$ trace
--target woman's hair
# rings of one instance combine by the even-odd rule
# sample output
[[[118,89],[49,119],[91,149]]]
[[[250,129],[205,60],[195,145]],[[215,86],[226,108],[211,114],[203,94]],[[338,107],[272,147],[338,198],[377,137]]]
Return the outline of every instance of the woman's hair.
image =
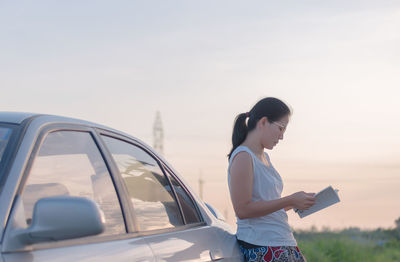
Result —
[[[239,145],[243,143],[247,136],[248,132],[252,131],[256,126],[257,122],[263,117],[267,117],[269,123],[271,123],[280,119],[283,117],[291,114],[291,110],[285,103],[280,100],[276,98],[271,97],[267,97],[262,99],[255,104],[251,110],[247,113],[242,113],[236,116],[232,136],[232,148],[228,156],[229,160],[232,154],[232,153]],[[248,116],[247,125],[246,120]]]

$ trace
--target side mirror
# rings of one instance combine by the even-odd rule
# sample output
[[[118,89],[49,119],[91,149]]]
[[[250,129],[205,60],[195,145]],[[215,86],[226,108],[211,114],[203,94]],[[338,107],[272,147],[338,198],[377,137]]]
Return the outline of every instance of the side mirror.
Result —
[[[11,248],[16,249],[21,248],[21,245],[27,245],[42,242],[70,239],[99,234],[104,231],[100,210],[95,202],[89,199],[80,197],[50,197],[48,198],[43,198],[36,202],[33,213],[31,226],[25,229],[15,228],[9,237]]]

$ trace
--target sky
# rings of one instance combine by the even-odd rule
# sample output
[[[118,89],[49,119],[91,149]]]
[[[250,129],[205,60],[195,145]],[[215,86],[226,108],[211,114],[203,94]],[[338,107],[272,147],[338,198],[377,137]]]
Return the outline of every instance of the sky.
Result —
[[[160,111],[164,132],[164,156],[199,194],[199,178],[204,181],[203,199],[221,211],[233,226],[234,217],[227,187],[227,154],[230,150],[233,121],[237,114],[248,111],[260,99],[267,96],[277,97],[289,104],[293,111],[285,137],[274,150],[268,152],[275,167],[280,173],[285,183],[284,195],[301,190],[317,192],[330,185],[340,190],[341,203],[302,220],[289,211],[289,223],[295,228],[304,229],[312,226],[336,228],[355,226],[363,228],[394,227],[394,220],[400,217],[400,123],[399,94],[400,72],[400,3],[396,1],[168,1],[87,1],[1,0],[0,5],[0,90],[2,95],[0,111],[21,111],[54,114],[89,120],[127,132],[152,145],[152,129],[157,111]]]

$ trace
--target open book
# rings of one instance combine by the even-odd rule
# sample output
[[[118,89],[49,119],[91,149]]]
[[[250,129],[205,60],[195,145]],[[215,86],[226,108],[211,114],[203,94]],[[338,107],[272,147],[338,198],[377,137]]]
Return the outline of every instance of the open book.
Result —
[[[340,202],[340,200],[338,194],[338,190],[334,190],[331,185],[327,187],[315,195],[316,200],[314,205],[309,208],[308,210],[304,210],[294,209],[295,212],[302,218],[307,216],[318,211],[334,204]]]

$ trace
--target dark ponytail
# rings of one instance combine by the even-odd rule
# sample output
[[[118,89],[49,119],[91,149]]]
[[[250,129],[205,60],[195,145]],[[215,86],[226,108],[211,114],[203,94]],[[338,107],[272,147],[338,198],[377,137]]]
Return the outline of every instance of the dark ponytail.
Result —
[[[257,102],[253,107],[248,113],[242,113],[237,116],[235,120],[232,136],[232,148],[228,156],[229,160],[233,152],[239,145],[243,143],[247,136],[248,132],[252,131],[256,126],[257,122],[263,117],[267,117],[268,121],[271,123],[277,121],[283,117],[291,114],[291,110],[285,103],[280,100],[276,98],[271,97],[267,97]],[[248,116],[247,124],[245,123]]]
[[[231,155],[234,149],[235,149],[244,141],[247,136],[248,131],[248,127],[246,123],[247,115],[246,113],[240,113],[235,119],[234,127],[233,129],[232,140],[233,148],[229,154],[228,157],[229,159]]]

